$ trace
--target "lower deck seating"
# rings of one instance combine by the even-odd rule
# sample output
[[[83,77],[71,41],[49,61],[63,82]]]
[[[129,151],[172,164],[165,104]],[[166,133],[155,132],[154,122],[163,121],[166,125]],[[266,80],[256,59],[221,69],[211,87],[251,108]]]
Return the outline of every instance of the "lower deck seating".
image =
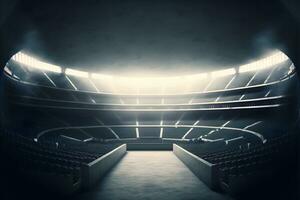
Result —
[[[76,188],[80,188],[81,178],[81,169],[83,165],[86,165],[117,148],[120,144],[101,144],[97,146],[97,151],[91,152],[84,149],[69,148],[68,146],[60,147],[56,147],[50,144],[41,144],[20,135],[4,131],[4,134],[1,135],[4,153],[10,161],[10,165],[14,166],[17,170],[17,171],[30,177],[37,177],[37,179],[41,179],[45,178],[48,180],[41,180],[41,183],[48,183],[54,180],[54,185],[58,185],[61,182],[69,182],[64,185],[70,184]],[[64,190],[59,192],[65,192]]]
[[[240,145],[233,145],[228,147],[220,148],[214,151],[206,151],[201,148],[202,145],[196,144],[191,145],[187,144],[180,144],[181,147],[209,163],[217,169],[213,177],[217,177],[219,183],[219,187],[226,192],[233,194],[240,193],[250,189],[252,187],[258,187],[258,184],[266,180],[270,181],[272,176],[287,172],[282,168],[289,168],[290,163],[295,159],[295,135],[283,135],[279,137],[271,139],[266,144],[260,144],[250,145],[250,143],[242,146]]]

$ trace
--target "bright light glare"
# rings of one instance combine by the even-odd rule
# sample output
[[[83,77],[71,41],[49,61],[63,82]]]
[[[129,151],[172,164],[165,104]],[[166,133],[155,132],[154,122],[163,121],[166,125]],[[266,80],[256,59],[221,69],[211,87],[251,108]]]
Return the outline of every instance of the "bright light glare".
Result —
[[[102,91],[119,94],[140,95],[147,95],[178,94],[194,92],[199,92],[199,88],[203,88],[202,85],[208,87],[209,85],[215,78],[233,75],[237,73],[242,73],[251,71],[255,71],[271,67],[281,63],[289,59],[282,51],[277,51],[270,56],[254,62],[244,65],[238,67],[240,68],[229,68],[221,70],[213,71],[209,73],[198,73],[190,75],[164,76],[159,77],[155,76],[151,77],[151,76],[138,75],[132,76],[119,76],[96,73],[91,73],[70,68],[66,68],[65,74],[85,78],[91,78],[90,81],[97,91]],[[49,71],[59,73],[63,71],[61,67],[43,62],[22,52],[19,52],[12,57],[13,60],[23,65],[45,71]],[[3,69],[9,74],[13,73],[7,68]],[[294,70],[293,66],[288,73],[292,73]],[[75,84],[73,88],[76,88]]]
[[[70,68],[68,68],[65,70],[65,74],[79,77],[88,78],[89,76],[88,72],[81,71],[72,69]]]
[[[289,75],[293,73],[294,72],[296,68],[295,67],[293,63],[289,68],[289,70],[287,74]]]
[[[100,79],[98,80],[103,79],[112,79],[113,77],[109,75],[94,73],[92,73],[91,76],[93,79]]]
[[[213,78],[221,77],[230,75],[234,75],[236,73],[236,69],[234,68],[230,68],[228,69],[220,70],[212,72],[211,75]]]
[[[191,84],[191,81],[196,81],[196,80],[200,81],[208,77],[208,73],[201,73],[193,75],[176,76],[166,77],[146,77],[136,76],[132,77],[128,76],[112,76],[101,74],[93,73],[91,76],[92,78],[102,82],[109,85],[112,85],[114,89],[110,92],[125,94],[134,94],[138,95],[151,94],[176,94],[185,92],[186,86]]]
[[[4,70],[5,72],[11,76],[13,75],[12,71],[6,66],[5,65]]]
[[[242,73],[251,71],[255,71],[268,68],[281,63],[289,59],[284,53],[280,51],[270,56],[260,60],[244,65],[240,66],[239,68],[239,72]]]
[[[62,68],[58,66],[43,62],[37,59],[25,54],[21,52],[19,52],[13,56],[12,59],[13,60],[19,63],[27,66],[28,67],[34,68],[46,71],[52,71],[50,72],[60,73],[62,72]]]
[[[136,137],[139,138],[140,137],[139,134],[139,130],[140,129],[136,128]],[[139,126],[139,122],[137,121],[136,120],[136,125]]]
[[[185,76],[186,79],[204,79],[208,78],[208,73],[199,73],[201,74],[189,75]]]
[[[162,138],[163,134],[163,128],[160,128],[160,138]],[[163,124],[163,120],[160,121],[160,126],[164,125]]]

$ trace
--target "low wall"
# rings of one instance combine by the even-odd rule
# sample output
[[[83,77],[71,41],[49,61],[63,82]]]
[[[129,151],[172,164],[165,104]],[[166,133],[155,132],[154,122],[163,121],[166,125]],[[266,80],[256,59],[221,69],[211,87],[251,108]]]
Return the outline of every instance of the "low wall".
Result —
[[[104,155],[97,159],[87,164],[82,165],[81,169],[82,175],[82,188],[87,189],[94,185],[97,181],[117,163],[126,153],[126,144],[124,144]]]
[[[49,191],[63,195],[70,195],[79,190],[81,185],[81,181],[80,179],[75,182],[72,175],[66,175],[49,173],[36,171],[21,171],[22,174],[26,176],[27,180],[32,180],[30,181],[36,184],[37,184],[48,191]]]
[[[156,151],[154,150],[163,151],[161,150],[171,151],[173,149],[172,144],[167,144],[151,143],[128,143],[127,146],[127,150],[147,150]]]
[[[190,170],[202,181],[208,186],[212,189],[218,189],[219,186],[217,178],[217,170],[215,165],[208,162],[193,154],[179,146],[175,144],[173,144],[173,152]]]

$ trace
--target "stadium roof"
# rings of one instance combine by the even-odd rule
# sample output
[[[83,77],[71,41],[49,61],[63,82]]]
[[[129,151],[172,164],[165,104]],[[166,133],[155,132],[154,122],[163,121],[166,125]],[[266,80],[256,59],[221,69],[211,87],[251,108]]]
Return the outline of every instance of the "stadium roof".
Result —
[[[286,39],[293,40],[294,27],[290,15],[281,1],[241,1],[229,0],[225,2],[208,0],[194,1],[171,0],[159,1],[140,1],[136,0],[124,1],[96,1],[92,0],[84,1],[43,1],[27,0],[17,4],[21,10],[15,18],[14,26],[23,27],[22,32],[23,38],[20,47],[23,51],[48,61],[53,64],[88,71],[100,71],[104,73],[123,73],[135,71],[142,71],[146,73],[159,73],[166,70],[171,74],[190,74],[195,72],[210,71],[212,67],[222,69],[228,66],[236,66],[256,60],[268,54],[275,49],[285,50]]]

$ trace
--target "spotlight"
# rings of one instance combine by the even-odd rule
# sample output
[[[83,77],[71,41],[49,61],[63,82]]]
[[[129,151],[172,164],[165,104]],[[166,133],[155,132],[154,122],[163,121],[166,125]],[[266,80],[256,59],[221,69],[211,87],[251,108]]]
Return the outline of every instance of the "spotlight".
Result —
[[[234,68],[230,68],[228,69],[220,70],[212,72],[211,74],[212,78],[222,77],[225,76],[232,75],[236,74],[236,69]]]
[[[88,78],[89,76],[88,72],[81,71],[68,68],[65,70],[65,74],[75,76],[84,78]]]
[[[34,68],[46,71],[52,71],[50,72],[60,73],[62,72],[62,68],[58,66],[43,62],[39,60],[24,53],[20,52],[19,52],[13,56],[12,59],[13,60],[19,63],[28,67]]]
[[[273,66],[284,62],[285,61],[289,59],[284,53],[280,51],[270,56],[260,60],[244,65],[240,66],[239,69],[239,73],[242,73],[251,71],[255,71],[265,69]]]

